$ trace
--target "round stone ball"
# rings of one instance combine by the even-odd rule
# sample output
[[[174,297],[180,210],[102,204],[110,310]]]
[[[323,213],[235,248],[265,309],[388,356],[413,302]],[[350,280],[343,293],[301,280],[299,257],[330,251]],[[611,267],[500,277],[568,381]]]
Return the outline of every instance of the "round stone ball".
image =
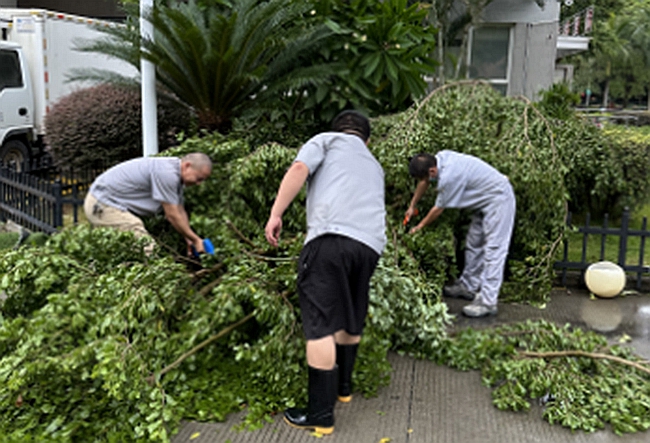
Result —
[[[585,282],[589,290],[597,296],[605,298],[611,298],[620,294],[624,289],[626,282],[626,276],[624,271],[619,265],[609,261],[602,261],[591,264],[587,269],[585,275]]]

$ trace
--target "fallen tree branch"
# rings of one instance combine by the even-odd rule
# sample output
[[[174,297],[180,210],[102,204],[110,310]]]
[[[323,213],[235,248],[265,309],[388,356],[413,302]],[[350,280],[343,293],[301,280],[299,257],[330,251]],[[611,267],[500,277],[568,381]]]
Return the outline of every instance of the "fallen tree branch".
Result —
[[[224,265],[223,261],[208,269],[204,268],[203,268],[194,273],[193,276],[195,278],[200,278],[204,276],[215,272],[219,270],[224,266]]]
[[[219,277],[201,288],[199,291],[199,293],[202,297],[206,297],[212,290],[213,289],[221,283],[222,279],[223,278]]]
[[[183,354],[175,361],[161,370],[158,374],[158,379],[175,368],[180,365],[183,361],[214,341],[226,335],[241,325],[245,323],[254,317],[254,312],[253,312],[234,323],[221,330],[220,332],[211,336],[188,351]],[[156,378],[155,374],[153,374],[146,379],[148,383],[153,384]]]
[[[419,102],[413,114],[406,119],[402,126],[404,127],[418,116],[421,109],[433,96],[443,92],[447,89],[457,87],[459,86],[472,85],[476,87],[478,84],[485,85],[491,85],[487,81],[479,79],[472,79],[470,80],[461,80],[448,83],[438,87],[429,93],[423,100]]]
[[[227,226],[231,228],[240,239],[249,245],[254,248],[258,248],[257,247],[254,242],[247,238],[231,221],[227,219],[225,222]]]
[[[536,352],[530,351],[518,351],[519,354],[525,357],[534,358],[547,358],[570,357],[587,357],[595,359],[601,359],[613,361],[639,370],[648,374],[650,374],[650,368],[644,366],[638,363],[619,357],[611,355],[599,353],[595,353],[577,350],[571,350],[567,351]]]
[[[157,244],[162,247],[166,249],[173,255],[174,259],[178,261],[195,265],[201,265],[200,261],[192,257],[184,256],[180,254],[172,247],[164,242],[160,240],[160,238],[152,235],[152,237]]]
[[[243,251],[245,254],[252,258],[265,261],[278,262],[287,262],[296,261],[300,258],[298,256],[284,257],[268,257],[260,254],[252,253],[254,252]]]

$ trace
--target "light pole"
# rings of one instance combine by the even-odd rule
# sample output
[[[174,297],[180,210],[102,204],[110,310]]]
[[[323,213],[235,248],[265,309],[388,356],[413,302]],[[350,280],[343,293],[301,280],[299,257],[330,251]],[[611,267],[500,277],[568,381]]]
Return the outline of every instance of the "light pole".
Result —
[[[141,85],[142,107],[143,157],[158,154],[157,122],[157,107],[156,88],[155,65],[151,62],[141,58]],[[140,0],[140,22],[141,38],[153,40],[154,36],[152,24],[145,19],[145,14],[153,9],[153,0]]]

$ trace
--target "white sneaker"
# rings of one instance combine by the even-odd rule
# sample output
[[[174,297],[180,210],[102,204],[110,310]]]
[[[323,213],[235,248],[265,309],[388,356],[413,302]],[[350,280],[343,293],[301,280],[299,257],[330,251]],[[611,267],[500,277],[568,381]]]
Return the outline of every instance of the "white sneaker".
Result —
[[[492,306],[484,304],[481,299],[477,299],[477,300],[470,304],[463,307],[462,312],[465,316],[475,318],[490,316],[497,314],[498,310],[496,305],[492,305]]]

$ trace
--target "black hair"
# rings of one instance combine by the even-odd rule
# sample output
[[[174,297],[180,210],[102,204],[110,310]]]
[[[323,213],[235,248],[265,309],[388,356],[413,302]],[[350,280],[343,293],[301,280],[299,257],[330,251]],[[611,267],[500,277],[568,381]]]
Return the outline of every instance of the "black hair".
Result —
[[[362,138],[364,142],[368,140],[371,132],[369,119],[359,112],[354,110],[347,110],[338,114],[334,119],[332,123],[332,130],[336,132],[343,132],[355,134]]]
[[[423,179],[429,177],[429,169],[437,166],[437,162],[435,156],[427,153],[421,153],[415,155],[410,159],[409,168],[409,172],[412,177],[419,179]]]

